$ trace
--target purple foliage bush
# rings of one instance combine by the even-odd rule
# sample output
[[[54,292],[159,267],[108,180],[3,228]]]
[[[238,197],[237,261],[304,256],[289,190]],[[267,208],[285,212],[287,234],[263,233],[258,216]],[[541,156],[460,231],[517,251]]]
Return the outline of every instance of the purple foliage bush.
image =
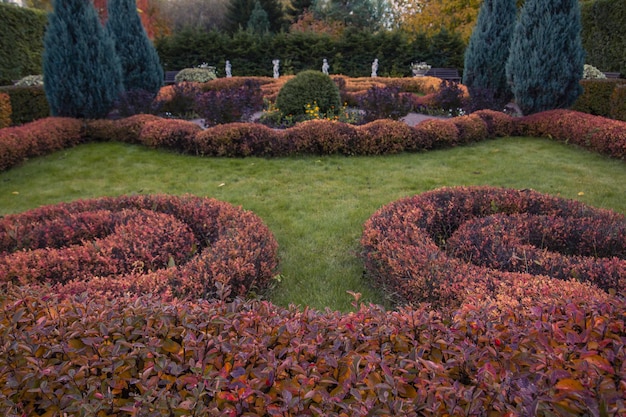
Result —
[[[401,92],[399,88],[390,86],[382,87],[373,86],[364,94],[359,96],[358,100],[359,108],[364,112],[363,121],[368,122],[380,119],[387,119],[398,120],[409,113],[412,108],[411,94]]]
[[[204,120],[207,127],[219,124],[239,122],[247,120],[256,112],[262,110],[263,106],[263,96],[259,83],[247,79],[242,86],[223,89],[212,89],[199,95],[196,99],[194,108],[197,114]]]

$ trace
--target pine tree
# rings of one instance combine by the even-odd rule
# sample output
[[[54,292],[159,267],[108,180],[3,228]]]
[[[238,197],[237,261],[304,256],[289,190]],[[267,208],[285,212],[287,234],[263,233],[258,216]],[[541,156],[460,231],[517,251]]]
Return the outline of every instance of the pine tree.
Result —
[[[474,28],[465,53],[463,83],[468,87],[471,97],[475,100],[482,98],[487,99],[492,103],[481,103],[486,107],[490,107],[501,110],[503,105],[511,99],[512,94],[507,83],[505,67],[509,54],[513,30],[517,16],[516,0],[484,0],[479,11],[477,22]]]
[[[509,59],[506,66],[506,74],[517,104],[525,115],[557,108],[566,108],[572,105],[582,91],[579,81],[582,77],[584,62],[584,53],[581,40],[581,24],[579,0],[526,0],[514,30]]]
[[[268,16],[258,0],[257,0],[249,18],[247,25],[247,29],[252,31],[253,33],[262,34],[269,32],[269,23]]]
[[[106,25],[106,30],[114,42],[116,51],[121,63],[124,88],[126,92],[137,90],[143,90],[156,95],[163,83],[163,72],[157,52],[152,43],[149,39],[139,17],[135,0],[108,0],[108,19]]]
[[[241,29],[246,29],[256,2],[259,1],[263,9],[267,14],[269,22],[269,28],[270,32],[276,33],[280,31],[285,23],[285,18],[282,6],[279,0],[232,0],[229,5],[226,17],[228,28],[230,33],[234,33]]]
[[[115,51],[114,44],[101,25],[92,3],[85,0],[55,0],[54,11],[49,17],[48,25],[44,39],[43,69],[44,73],[44,87],[52,115],[82,118],[99,118],[107,115],[121,90],[121,67]]]

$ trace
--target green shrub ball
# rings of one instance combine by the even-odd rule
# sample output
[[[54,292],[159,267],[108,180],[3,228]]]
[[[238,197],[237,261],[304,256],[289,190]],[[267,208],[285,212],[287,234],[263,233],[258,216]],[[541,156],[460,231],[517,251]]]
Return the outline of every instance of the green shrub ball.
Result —
[[[305,114],[305,105],[316,103],[319,108],[321,113],[326,113],[337,110],[341,105],[341,101],[339,89],[329,76],[318,71],[308,70],[299,73],[292,79],[286,82],[277,96],[276,105],[281,112],[285,115],[292,115],[296,116]]]

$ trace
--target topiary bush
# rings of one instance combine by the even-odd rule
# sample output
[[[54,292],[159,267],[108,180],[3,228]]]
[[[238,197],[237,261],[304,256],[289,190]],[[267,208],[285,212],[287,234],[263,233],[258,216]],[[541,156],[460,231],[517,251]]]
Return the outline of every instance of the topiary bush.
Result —
[[[276,100],[276,105],[283,114],[296,116],[305,114],[305,106],[316,103],[322,113],[327,113],[335,111],[341,107],[341,100],[339,90],[337,86],[329,76],[319,71],[309,70],[298,73],[292,80],[287,81],[280,91]]]
[[[6,216],[0,220],[0,283],[12,282],[27,286],[37,287],[45,283],[52,286],[52,292],[63,298],[88,291],[89,297],[114,298],[130,292],[137,295],[148,293],[167,299],[174,297],[187,299],[210,298],[216,295],[220,286],[230,286],[234,295],[244,295],[251,290],[265,288],[273,276],[277,263],[277,245],[273,236],[259,218],[252,213],[215,200],[191,196],[137,195],[78,201],[43,207],[19,214]]]
[[[586,206],[582,203],[542,194],[531,190],[514,190],[489,187],[444,188],[394,202],[382,208],[366,222],[362,239],[365,265],[369,275],[390,292],[411,303],[430,302],[436,309],[462,305],[468,297],[517,299],[521,308],[529,308],[550,294],[566,295],[585,294],[599,300],[608,299],[608,293],[623,294],[626,289],[626,220],[622,214]]]
[[[187,82],[191,82],[204,83],[213,80],[217,78],[214,67],[209,67],[205,68],[187,68],[183,69],[176,74],[175,79],[176,83]]]

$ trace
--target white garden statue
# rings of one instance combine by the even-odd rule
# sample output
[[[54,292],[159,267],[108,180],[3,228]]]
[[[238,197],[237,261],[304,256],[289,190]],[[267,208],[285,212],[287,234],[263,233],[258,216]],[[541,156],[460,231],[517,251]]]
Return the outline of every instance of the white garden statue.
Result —
[[[232,69],[231,64],[229,60],[227,60],[225,64],[225,73],[227,78],[231,78],[232,76]]]
[[[378,64],[378,60],[377,58],[373,61],[372,65],[372,69],[371,76],[373,78],[377,77]]]
[[[322,68],[322,72],[327,75],[329,74],[329,65],[326,58],[324,58],[323,61]]]
[[[279,77],[279,71],[280,61],[279,59],[275,59],[272,61],[273,65],[273,77],[276,79],[280,78]]]

